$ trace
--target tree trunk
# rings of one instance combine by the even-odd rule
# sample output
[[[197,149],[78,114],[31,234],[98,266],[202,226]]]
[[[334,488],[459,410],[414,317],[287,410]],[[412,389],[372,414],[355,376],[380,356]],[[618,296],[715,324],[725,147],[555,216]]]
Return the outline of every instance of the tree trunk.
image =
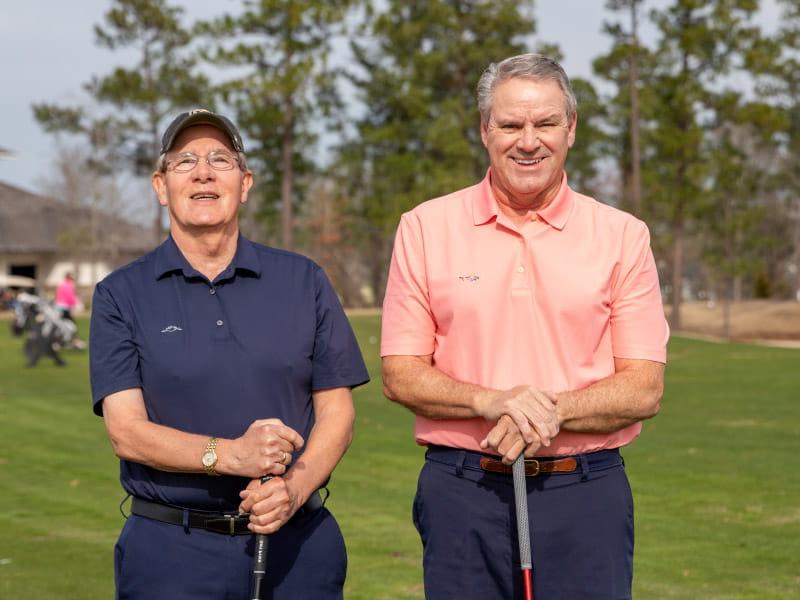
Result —
[[[636,2],[630,2],[631,18],[631,46],[629,80],[631,111],[630,119],[631,141],[631,197],[634,214],[638,216],[642,214],[640,162],[640,118],[638,84],[639,77],[638,56],[639,47],[638,42],[637,9]]]
[[[793,285],[794,284],[793,296],[796,301],[800,302],[800,198],[795,200],[794,221],[794,265],[795,269]]]
[[[293,246],[293,160],[294,108],[290,98],[286,104],[282,137],[281,162],[282,173],[281,184],[281,200],[282,206],[281,221],[282,243],[284,249],[291,250]]]
[[[730,340],[731,336],[731,279],[727,276],[726,278],[722,295],[722,335],[726,340]]]
[[[684,223],[682,207],[677,207],[673,223],[672,264],[671,297],[671,304],[672,308],[670,316],[670,326],[672,330],[679,331],[681,327],[681,323],[680,312],[682,299],[683,259],[684,227]]]
[[[159,118],[156,101],[150,102],[148,109],[148,118],[150,129],[151,156],[158,156],[160,148],[159,123]],[[163,234],[162,223],[163,214],[161,205],[159,204],[157,196],[153,194],[155,202],[155,212],[152,227],[154,246],[158,246],[161,243]],[[155,87],[150,54],[149,43],[143,43],[143,59],[145,83],[145,89],[151,90]]]

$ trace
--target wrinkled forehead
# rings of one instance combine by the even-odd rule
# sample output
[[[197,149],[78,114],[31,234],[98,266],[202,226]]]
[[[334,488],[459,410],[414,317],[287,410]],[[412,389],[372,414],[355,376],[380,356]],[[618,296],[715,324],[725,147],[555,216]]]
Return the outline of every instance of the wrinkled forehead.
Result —
[[[190,126],[181,131],[176,138],[169,153],[191,152],[200,153],[206,153],[212,150],[226,150],[232,153],[236,153],[234,147],[230,139],[226,133],[219,129],[211,125],[205,124],[199,124]]]
[[[498,82],[493,91],[490,118],[494,120],[510,117],[532,119],[555,118],[562,122],[567,118],[567,99],[558,82],[548,79],[537,79],[517,77]]]

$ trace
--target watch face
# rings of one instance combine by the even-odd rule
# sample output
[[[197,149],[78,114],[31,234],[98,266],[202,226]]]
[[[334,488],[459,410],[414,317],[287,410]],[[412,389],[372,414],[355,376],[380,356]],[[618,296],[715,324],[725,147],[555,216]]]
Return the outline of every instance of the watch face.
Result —
[[[202,462],[204,466],[209,467],[216,465],[217,458],[216,454],[212,451],[206,451],[202,457]]]

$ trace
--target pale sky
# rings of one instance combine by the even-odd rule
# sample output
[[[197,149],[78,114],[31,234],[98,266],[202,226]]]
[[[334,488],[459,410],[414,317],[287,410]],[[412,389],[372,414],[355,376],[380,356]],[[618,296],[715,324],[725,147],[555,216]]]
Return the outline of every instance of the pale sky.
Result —
[[[109,73],[114,67],[125,63],[125,55],[94,46],[93,25],[101,21],[110,4],[109,0],[80,0],[74,3],[50,0],[0,1],[0,147],[14,153],[15,159],[0,159],[0,181],[37,192],[54,156],[54,139],[39,127],[32,115],[31,104],[37,102],[52,102],[69,105],[79,104],[87,100],[80,87],[93,76]],[[610,39],[602,33],[602,22],[610,16],[604,8],[606,0],[539,0],[536,5],[538,28],[536,42],[557,42],[565,55],[563,64],[569,76],[591,78],[591,60],[609,48]],[[242,4],[236,0],[182,0],[174,3],[184,7],[187,21],[210,17],[225,10],[236,12]],[[779,16],[774,0],[763,0],[761,21],[767,30],[773,30]],[[643,23],[642,39],[647,42],[648,25]],[[650,0],[649,5],[664,4],[665,0]]]

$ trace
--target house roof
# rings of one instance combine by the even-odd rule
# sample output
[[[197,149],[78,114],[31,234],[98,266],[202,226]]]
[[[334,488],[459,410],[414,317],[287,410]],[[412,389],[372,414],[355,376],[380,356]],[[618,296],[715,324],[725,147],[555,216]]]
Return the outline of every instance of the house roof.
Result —
[[[114,215],[95,211],[94,222],[92,212],[88,207],[71,206],[54,199],[29,192],[6,183],[0,182],[0,253],[42,252],[62,253],[74,251],[74,246],[83,244],[89,250],[90,241],[89,237],[93,231],[99,247],[103,252],[114,251],[124,253],[143,253],[153,248],[151,231],[143,226],[132,223]]]

